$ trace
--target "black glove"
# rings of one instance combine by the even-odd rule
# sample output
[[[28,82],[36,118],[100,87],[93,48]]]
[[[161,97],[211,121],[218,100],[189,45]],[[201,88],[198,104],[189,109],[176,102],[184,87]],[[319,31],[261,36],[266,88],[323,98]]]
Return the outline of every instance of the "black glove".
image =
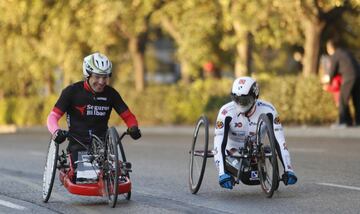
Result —
[[[68,135],[68,132],[64,130],[59,129],[55,131],[52,137],[53,140],[58,144],[59,144],[63,143],[66,139]]]
[[[127,130],[130,136],[135,140],[139,139],[141,137],[141,133],[139,128],[137,126],[133,126],[133,127],[128,128],[128,130]]]

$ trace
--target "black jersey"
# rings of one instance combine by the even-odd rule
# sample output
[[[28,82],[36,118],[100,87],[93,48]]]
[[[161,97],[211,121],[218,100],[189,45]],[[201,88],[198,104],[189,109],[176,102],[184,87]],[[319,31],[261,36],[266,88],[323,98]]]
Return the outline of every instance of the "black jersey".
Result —
[[[91,90],[89,84],[85,81],[80,81],[67,87],[63,90],[59,99],[56,103],[54,110],[58,111],[61,113],[67,113],[67,121],[69,128],[69,132],[79,137],[82,141],[88,141],[90,132],[100,137],[104,137],[108,128],[108,122],[113,107],[119,115],[128,110],[128,107],[123,100],[118,92],[113,88],[109,86],[105,87],[103,92],[97,93]]]

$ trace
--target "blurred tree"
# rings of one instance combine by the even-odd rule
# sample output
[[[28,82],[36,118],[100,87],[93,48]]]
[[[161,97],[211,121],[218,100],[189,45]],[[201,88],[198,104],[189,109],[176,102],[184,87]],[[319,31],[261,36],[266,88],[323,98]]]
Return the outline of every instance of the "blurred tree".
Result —
[[[221,46],[224,50],[230,50],[235,49],[235,76],[251,75],[253,67],[253,52],[265,50],[269,48],[278,49],[281,45],[298,37],[298,32],[295,24],[295,29],[293,26],[292,20],[288,22],[284,21],[283,15],[279,9],[279,4],[284,3],[279,1],[256,0],[252,1],[226,0],[219,0],[222,8],[223,20],[223,27],[225,32]],[[260,50],[255,49],[256,45]]]
[[[26,96],[33,94],[53,94],[58,82],[63,86],[82,78],[82,58],[91,52],[100,51],[108,55],[112,60],[116,69],[133,71],[136,88],[139,92],[145,88],[144,74],[146,70],[144,56],[149,30],[160,26],[175,40],[177,47],[177,57],[181,65],[182,77],[185,82],[200,77],[200,71],[205,63],[212,62],[216,67],[223,63],[234,64],[236,76],[252,73],[252,51],[261,52],[270,49],[279,50],[284,43],[303,45],[305,50],[304,63],[304,76],[317,71],[320,36],[325,26],[338,26],[339,33],[348,32],[344,36],[350,46],[359,45],[357,37],[359,30],[359,12],[360,2],[356,0],[296,0],[292,1],[274,0],[270,1],[264,0],[151,0],[66,0],[60,1],[44,0],[1,0],[0,5],[1,14],[0,19],[0,97],[17,95]],[[122,78],[129,78],[130,71]]]
[[[343,13],[354,10],[354,5],[355,1],[347,0],[339,1],[341,0],[296,0],[286,3],[288,4],[281,4],[280,7],[282,9],[282,13],[286,13],[288,18],[292,14],[288,12],[290,11],[294,14],[298,14],[296,17],[300,23],[300,26],[304,35],[304,40],[305,40],[303,45],[304,49],[303,64],[303,75],[308,76],[312,74],[316,74],[318,69],[318,64],[320,44],[321,36],[326,25],[332,25],[336,20],[341,19]]]
[[[135,87],[137,91],[143,91],[145,87],[145,74],[146,70],[145,57],[146,44],[148,41],[148,35],[150,28],[150,19],[153,13],[160,9],[165,3],[163,0],[125,0],[123,1],[114,1],[118,3],[117,11],[117,20],[114,26],[115,26],[120,35],[121,35],[128,40],[128,49],[130,53],[132,59],[133,67],[135,74]]]
[[[77,34],[79,28],[80,22],[77,16],[78,8],[83,8],[84,4],[79,0],[69,1],[71,0],[65,0],[63,1],[56,1],[49,12],[47,21],[44,24],[44,30],[42,33],[42,42],[38,49],[37,55],[43,57],[49,65],[48,68],[43,71],[49,79],[53,79],[53,83],[57,82],[60,88],[79,80],[82,76],[82,60],[84,48],[83,46],[87,43],[82,43]],[[87,45],[85,49],[89,50],[90,49]],[[54,89],[55,85],[52,86]]]
[[[222,10],[224,31],[226,32],[224,39],[221,45],[226,50],[230,50],[235,48],[235,64],[234,71],[236,77],[240,76],[249,75],[251,74],[251,52],[252,42],[251,40],[252,36],[251,31],[256,29],[257,22],[255,17],[252,16],[255,11],[255,7],[258,6],[259,1],[250,1],[224,0],[219,0]],[[264,13],[259,13],[257,14],[261,15]]]
[[[218,3],[214,0],[209,1],[203,0],[174,0],[172,1],[167,1],[163,8],[157,12],[153,19],[155,23],[161,25],[164,30],[173,38],[177,46],[177,57],[180,63],[181,69],[181,79],[185,82],[190,82],[191,79],[199,77],[199,73],[198,71],[202,69],[202,65],[209,61],[216,63],[219,63],[218,52],[219,32],[219,26],[220,12]]]
[[[0,17],[0,40],[1,44],[0,55],[0,80],[1,90],[0,94],[4,96],[11,96],[16,95],[27,96],[31,94],[37,93],[45,87],[43,83],[49,76],[43,75],[42,71],[47,68],[48,62],[37,54],[38,49],[41,44],[42,34],[44,30],[44,23],[47,19],[47,14],[52,4],[52,1],[35,1],[25,0],[13,1],[5,0],[0,2],[0,9],[3,13]],[[51,92],[51,86],[48,90]]]
[[[322,37],[324,47],[326,42],[329,37],[335,37],[340,40],[341,43],[354,53],[360,61],[360,45],[359,40],[360,30],[359,25],[360,27],[360,1],[356,2],[353,2],[353,10],[347,13],[343,14],[343,18],[335,20],[335,22],[325,27],[323,36]]]
[[[111,27],[117,20],[117,16],[120,5],[114,1],[107,1],[103,0],[97,1],[68,0],[57,1],[51,10],[49,14],[48,22],[45,23],[45,30],[43,34],[43,42],[40,49],[40,55],[45,56],[50,63],[51,61],[52,69],[48,71],[55,75],[56,71],[60,71],[61,75],[56,76],[63,79],[63,87],[82,78],[82,60],[84,56],[96,51],[104,53],[114,62],[118,51],[113,51],[113,46],[120,47],[126,42],[117,34],[113,31]],[[118,48],[123,51],[123,48]]]

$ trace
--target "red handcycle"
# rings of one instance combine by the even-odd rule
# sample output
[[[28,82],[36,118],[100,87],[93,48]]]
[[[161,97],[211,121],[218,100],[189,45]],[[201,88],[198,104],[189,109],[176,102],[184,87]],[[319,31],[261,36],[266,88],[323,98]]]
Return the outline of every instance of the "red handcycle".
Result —
[[[271,198],[279,186],[279,182],[284,179],[279,177],[278,154],[276,148],[276,141],[273,128],[271,115],[263,114],[258,119],[256,131],[256,140],[247,139],[243,148],[239,148],[226,157],[224,163],[225,170],[232,176],[233,181],[233,185],[241,183],[248,185],[260,185],[267,198]],[[206,116],[201,116],[198,120],[194,131],[192,145],[190,150],[189,179],[189,185],[191,193],[195,194],[199,191],[203,178],[207,161],[207,158],[213,158],[216,153],[216,151],[209,149],[209,122]]]
[[[71,154],[65,154],[64,150],[60,156],[59,154],[59,145],[52,140],[50,141],[47,155],[43,177],[43,200],[46,204],[50,198],[57,169],[59,170],[59,177],[60,181],[69,192],[73,194],[87,196],[103,196],[107,198],[109,206],[114,207],[116,206],[118,195],[120,194],[124,195],[125,199],[130,200],[131,196],[131,183],[129,174],[131,171],[131,163],[126,160],[124,149],[121,142],[124,136],[128,134],[126,131],[120,137],[114,127],[108,129],[106,134],[105,141],[101,140],[98,136],[91,134],[91,145],[87,147],[70,134],[68,134],[68,139],[71,138],[84,146],[87,150],[88,159],[84,161],[78,161],[74,163],[86,162],[92,165],[94,170],[97,175],[97,179],[91,183],[79,183],[75,182],[75,168],[71,159]]]

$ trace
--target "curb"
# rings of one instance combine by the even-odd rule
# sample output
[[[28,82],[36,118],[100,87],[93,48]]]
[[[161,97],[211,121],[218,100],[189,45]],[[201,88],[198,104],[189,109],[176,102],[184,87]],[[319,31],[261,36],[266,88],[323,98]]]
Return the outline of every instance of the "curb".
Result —
[[[285,137],[304,137],[339,138],[360,138],[360,127],[356,128],[336,128],[324,127],[304,126],[294,127],[288,126],[290,127],[284,127]],[[192,136],[194,131],[194,127],[186,126],[169,126],[165,127],[141,127],[141,131],[145,134],[173,135],[174,133],[182,135],[188,135]],[[214,127],[209,127],[209,133],[211,137],[213,133]],[[124,128],[117,127],[118,131]]]
[[[14,125],[1,125],[0,128],[0,134],[9,133],[15,133],[17,131],[17,127]]]
[[[322,127],[314,126],[291,126],[287,127],[284,127],[285,137],[311,137],[334,138],[360,138],[360,127],[353,128],[333,128],[321,126]],[[187,126],[144,126],[140,128],[143,134],[160,135],[187,135],[192,136],[195,127]],[[48,129],[44,126],[26,127],[16,127],[14,124],[9,126],[0,126],[0,134],[10,134],[17,133],[21,134],[28,133],[48,133]],[[126,130],[126,126],[115,126],[119,132]],[[210,137],[212,135],[214,128],[215,127],[210,127],[209,130]]]

